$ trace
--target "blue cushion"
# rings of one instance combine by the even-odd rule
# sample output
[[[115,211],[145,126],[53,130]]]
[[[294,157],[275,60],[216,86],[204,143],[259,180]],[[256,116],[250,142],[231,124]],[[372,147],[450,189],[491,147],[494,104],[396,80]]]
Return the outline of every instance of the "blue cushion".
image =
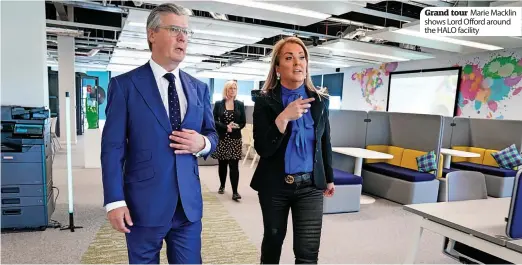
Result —
[[[512,145],[500,151],[493,153],[492,155],[501,168],[508,169],[512,169],[522,165],[522,157],[519,153],[515,144],[512,144]]]
[[[444,177],[449,173],[456,171],[457,171],[459,170],[454,168],[446,169],[448,168],[443,168],[442,178],[443,177]]]
[[[491,166],[478,164],[469,162],[455,162],[457,163],[452,163],[451,167],[454,168],[463,170],[476,171],[489,175],[497,176],[502,177],[512,177],[516,176],[517,171],[509,169],[505,169]]]
[[[434,151],[430,151],[424,155],[422,155],[416,158],[417,161],[418,171],[423,172],[428,172],[435,171],[437,168],[437,164],[436,155]]]
[[[421,172],[407,168],[405,168],[386,163],[382,162],[377,163],[372,163],[364,164],[363,167],[366,170],[392,177],[400,179],[407,181],[414,182],[430,181],[435,179],[435,174]]]
[[[355,185],[362,184],[362,177],[337,169],[333,168],[334,180],[334,184],[337,185]]]

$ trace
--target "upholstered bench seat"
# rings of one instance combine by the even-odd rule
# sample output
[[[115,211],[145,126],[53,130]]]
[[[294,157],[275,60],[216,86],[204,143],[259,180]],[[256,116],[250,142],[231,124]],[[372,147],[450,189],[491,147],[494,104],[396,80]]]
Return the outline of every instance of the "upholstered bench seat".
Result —
[[[323,213],[327,214],[338,213],[343,213],[358,212],[360,209],[360,198],[362,191],[362,177],[334,168],[333,170],[334,178],[334,183],[336,186],[336,190],[334,196],[330,197],[325,197],[323,204]]]
[[[363,185],[363,192],[393,201],[401,204],[432,203],[437,202],[439,186],[439,181],[435,172],[426,173],[418,171],[419,165],[419,159],[429,154],[429,152],[392,146],[374,145],[368,145],[367,149],[390,154],[393,155],[393,159],[383,160],[378,160],[366,159],[362,169]],[[442,161],[440,158],[439,167],[442,167]],[[442,175],[442,171],[438,171],[438,176]]]
[[[443,168],[442,177],[445,178],[447,174],[455,171],[458,171],[458,169],[453,168],[447,169],[449,168]]]
[[[407,168],[401,167],[386,163],[382,162],[376,163],[369,163],[363,165],[363,169],[384,175],[395,178],[411,182],[419,182],[430,181],[434,180],[436,176],[434,174],[421,172]]]
[[[457,169],[463,170],[476,171],[480,172],[484,174],[500,177],[515,177],[517,172],[517,171],[513,170],[496,167],[468,162],[457,162],[451,164],[451,167]]]
[[[362,184],[362,177],[337,169],[333,168],[334,180],[334,184],[337,185],[358,185]]]

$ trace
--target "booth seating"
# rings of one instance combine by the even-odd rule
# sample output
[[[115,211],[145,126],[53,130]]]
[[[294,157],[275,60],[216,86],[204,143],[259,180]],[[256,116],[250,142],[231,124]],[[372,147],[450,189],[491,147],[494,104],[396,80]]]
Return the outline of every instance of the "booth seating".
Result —
[[[362,172],[364,180],[363,191],[384,198],[403,204],[429,203],[436,202],[438,198],[439,182],[434,172],[420,172],[417,163],[417,158],[428,153],[427,152],[386,145],[368,145],[367,149],[390,154],[393,155],[393,159],[387,160],[380,160],[366,159]],[[439,159],[438,169],[442,168],[442,159]],[[439,178],[443,172],[439,169]]]
[[[452,149],[477,153],[481,155],[479,158],[468,158],[452,157],[451,170],[460,170],[475,171],[483,173],[486,177],[486,183],[488,195],[494,197],[508,197],[512,196],[514,181],[517,171],[513,169],[507,169],[499,167],[499,165],[492,155],[499,150],[494,150],[475,147],[457,146],[453,146]]]
[[[333,170],[334,174],[335,195],[331,197],[325,197],[323,203],[323,213],[327,214],[334,213],[339,213],[358,212],[360,209],[360,198],[362,190],[362,177],[334,168]]]

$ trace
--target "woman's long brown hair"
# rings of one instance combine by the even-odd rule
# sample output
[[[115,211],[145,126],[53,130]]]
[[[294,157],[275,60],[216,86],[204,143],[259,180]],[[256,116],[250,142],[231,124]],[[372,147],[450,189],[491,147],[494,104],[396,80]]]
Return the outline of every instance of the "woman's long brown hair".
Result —
[[[263,86],[262,90],[267,92],[273,89],[279,85],[279,81],[277,80],[276,67],[279,63],[280,57],[280,53],[285,44],[290,43],[294,43],[300,45],[305,53],[305,57],[307,62],[306,73],[305,85],[306,89],[312,92],[324,97],[328,97],[328,95],[325,88],[317,89],[314,85],[310,76],[309,67],[309,54],[307,49],[305,45],[302,40],[296,37],[288,37],[278,41],[274,46],[272,53],[271,66],[266,80]]]

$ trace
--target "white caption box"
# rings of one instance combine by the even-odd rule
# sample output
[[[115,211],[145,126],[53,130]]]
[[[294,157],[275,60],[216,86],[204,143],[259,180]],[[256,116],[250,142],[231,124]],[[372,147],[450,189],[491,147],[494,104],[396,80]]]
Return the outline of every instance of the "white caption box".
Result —
[[[420,32],[427,35],[450,36],[522,36],[522,7],[427,7],[422,10],[420,18]]]

